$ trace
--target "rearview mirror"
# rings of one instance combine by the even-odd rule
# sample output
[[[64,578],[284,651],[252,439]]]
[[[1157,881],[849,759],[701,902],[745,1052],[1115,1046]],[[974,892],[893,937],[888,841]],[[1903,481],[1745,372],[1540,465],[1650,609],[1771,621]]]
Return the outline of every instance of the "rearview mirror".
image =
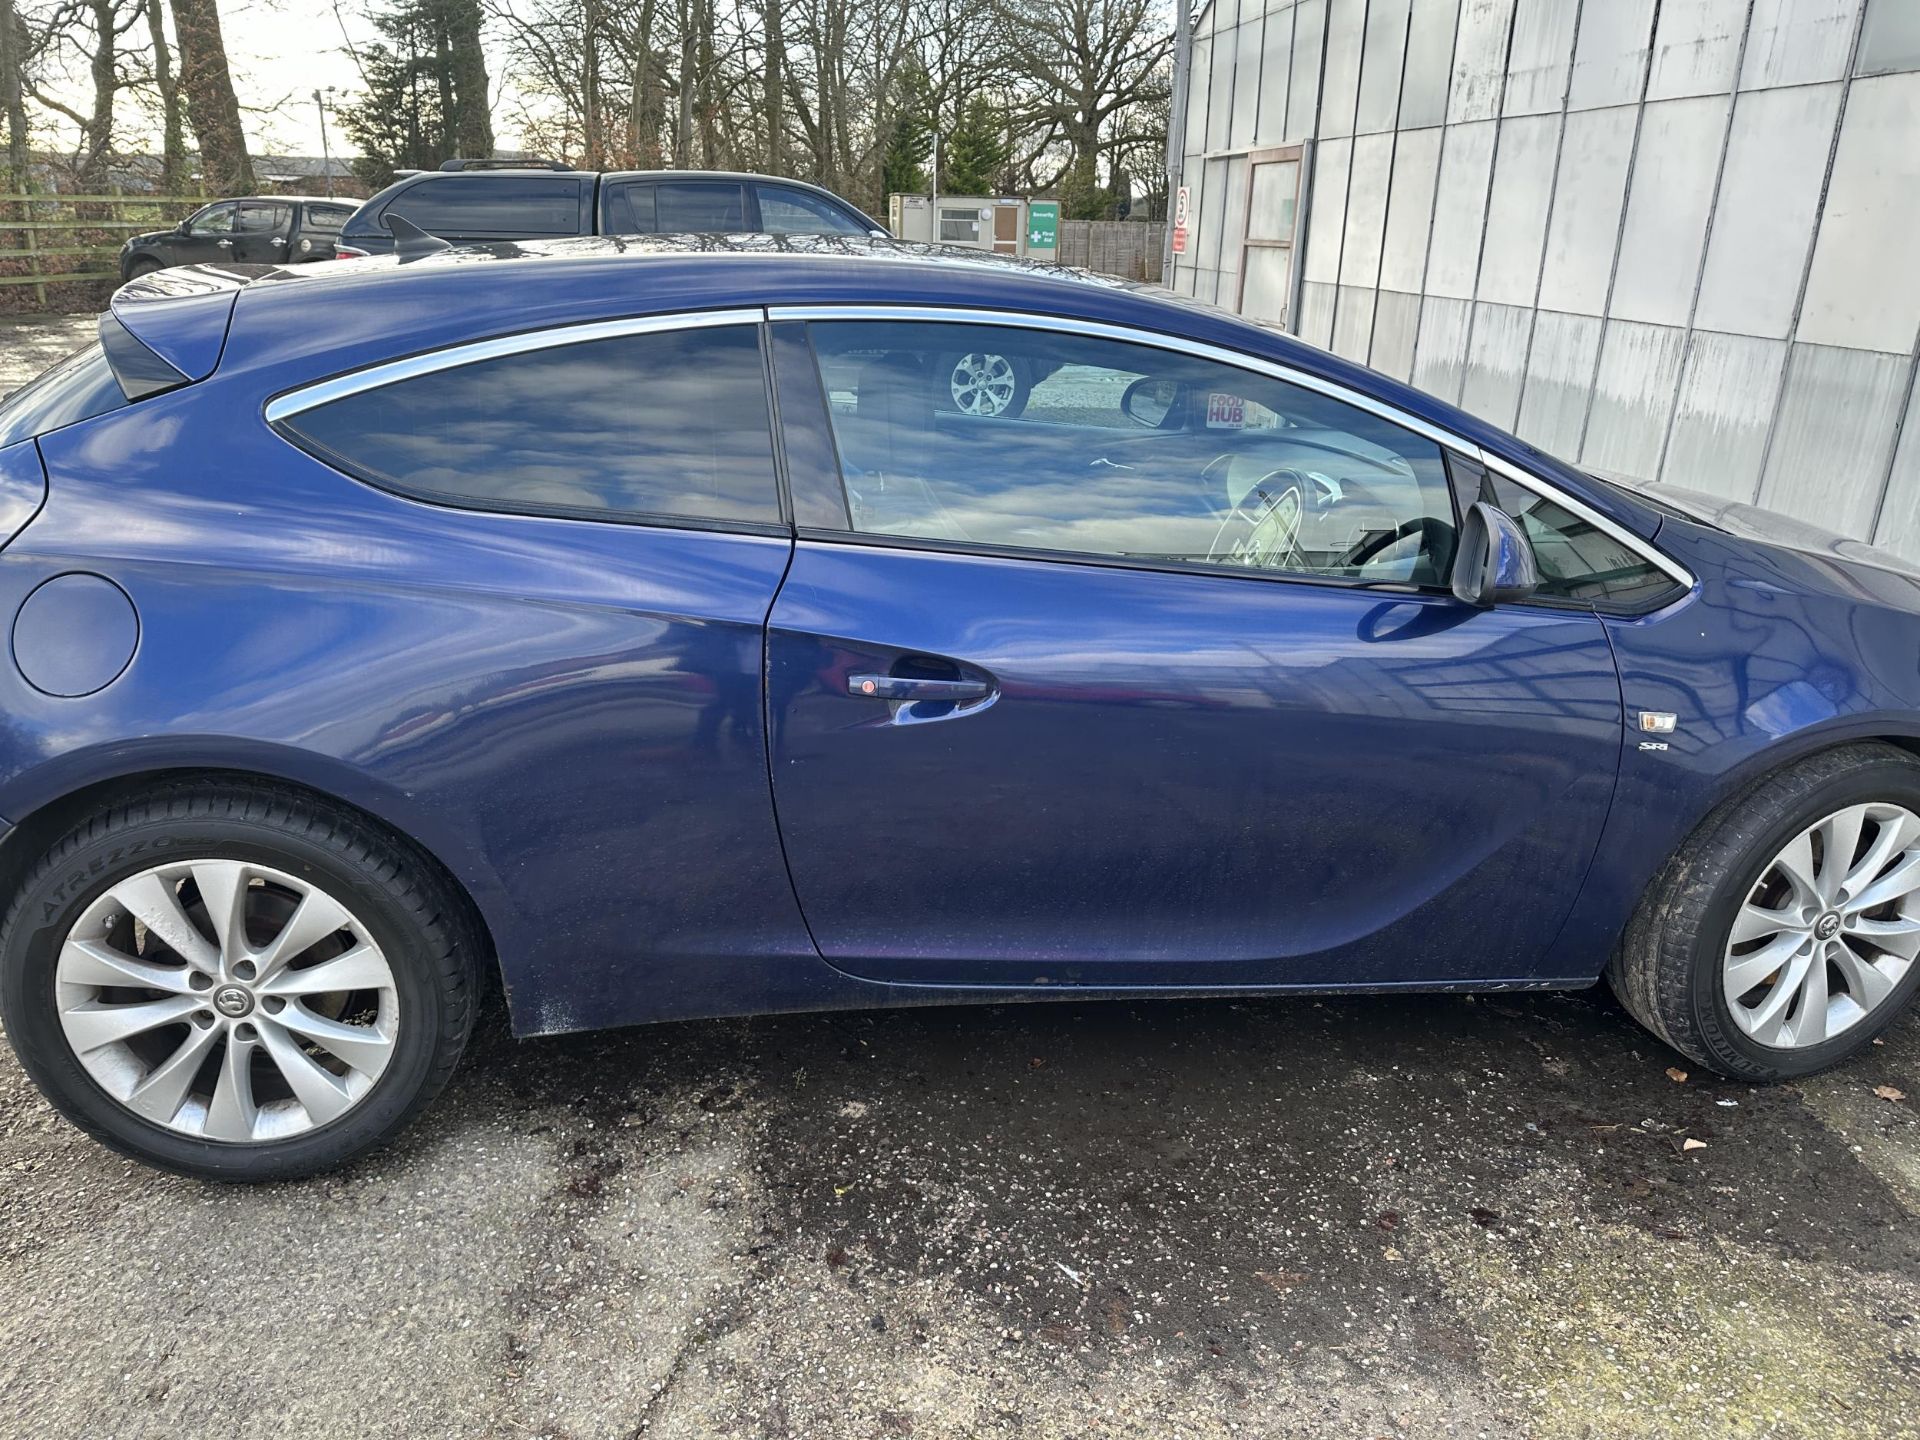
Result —
[[[1181,388],[1179,382],[1149,376],[1135,379],[1122,394],[1119,408],[1132,420],[1148,428],[1157,429],[1167,425],[1169,417],[1174,414]]]
[[[1540,584],[1537,562],[1530,543],[1519,523],[1492,504],[1483,501],[1475,503],[1465,515],[1451,576],[1451,590],[1461,602],[1480,608],[1526,599]]]

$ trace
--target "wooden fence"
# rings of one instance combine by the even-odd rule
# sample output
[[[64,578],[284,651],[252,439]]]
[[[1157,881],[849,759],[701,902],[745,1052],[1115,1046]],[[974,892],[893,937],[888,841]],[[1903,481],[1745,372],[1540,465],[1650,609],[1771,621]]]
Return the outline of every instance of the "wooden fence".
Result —
[[[38,195],[0,194],[0,309],[24,309],[29,294],[40,308],[83,308],[100,303],[107,289],[119,282],[117,256],[128,235],[170,227],[207,201],[203,196],[117,195]]]
[[[1057,262],[1127,279],[1158,282],[1162,276],[1164,229],[1162,222],[1128,221],[1087,221],[1063,220],[1059,226]]]

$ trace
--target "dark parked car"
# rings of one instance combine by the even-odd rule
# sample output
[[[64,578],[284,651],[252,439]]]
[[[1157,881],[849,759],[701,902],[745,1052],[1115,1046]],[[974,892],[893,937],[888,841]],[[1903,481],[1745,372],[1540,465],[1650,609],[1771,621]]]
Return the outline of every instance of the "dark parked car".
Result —
[[[356,207],[353,202],[297,195],[220,200],[201,208],[172,229],[135,235],[124,243],[118,262],[123,282],[166,267],[207,262],[229,262],[281,264],[333,259],[339,234]]]
[[[406,1124],[450,1077],[492,975],[521,1035],[699,1016],[1016,998],[1611,986],[1635,1016],[1696,1062],[1754,1081],[1812,1073],[1869,1045],[1920,986],[1920,577],[1891,557],[1744,506],[1615,488],[1410,388],[1218,311],[1074,274],[863,239],[751,237],[502,246],[311,268],[173,270],[121,289],[95,346],[0,405],[0,816],[0,1016],[27,1070],[67,1116],[116,1149],[182,1172],[235,1179],[293,1175],[341,1162]],[[1020,419],[935,409],[927,374],[953,352],[1017,355],[1045,372]]]
[[[389,215],[405,219],[431,235],[454,244],[537,240],[589,234],[723,233],[818,234],[886,237],[885,228],[843,199],[822,188],[786,179],[750,174],[699,171],[577,172],[558,165],[520,171],[489,162],[450,161],[441,171],[413,172],[369,199],[347,224],[339,254],[348,258],[393,251],[395,241],[385,226]],[[943,356],[927,377],[938,408],[986,416],[1021,414],[1033,386],[1047,377],[1028,356],[959,350]]]
[[[395,244],[384,223],[388,216],[402,217],[432,235],[455,244],[549,239],[594,234],[734,233],[886,235],[884,227],[830,191],[796,180],[742,173],[695,171],[584,172],[557,167],[536,169],[487,168],[428,171],[405,176],[371,197],[354,212],[342,235],[341,253],[346,256],[389,253]]]

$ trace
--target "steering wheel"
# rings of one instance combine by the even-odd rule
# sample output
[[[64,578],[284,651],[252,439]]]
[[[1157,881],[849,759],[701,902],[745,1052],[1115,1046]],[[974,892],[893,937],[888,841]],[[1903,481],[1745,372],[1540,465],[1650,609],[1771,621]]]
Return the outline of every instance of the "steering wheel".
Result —
[[[1305,568],[1298,555],[1297,544],[1308,507],[1316,503],[1313,480],[1298,470],[1285,467],[1268,472],[1234,503],[1222,521],[1207,555],[1209,561],[1258,569]]]
[[[1451,526],[1433,516],[1422,516],[1403,522],[1391,532],[1378,532],[1364,537],[1336,562],[1340,568],[1356,568],[1367,563],[1394,545],[1416,534],[1423,536],[1422,555],[1431,555],[1441,550]]]

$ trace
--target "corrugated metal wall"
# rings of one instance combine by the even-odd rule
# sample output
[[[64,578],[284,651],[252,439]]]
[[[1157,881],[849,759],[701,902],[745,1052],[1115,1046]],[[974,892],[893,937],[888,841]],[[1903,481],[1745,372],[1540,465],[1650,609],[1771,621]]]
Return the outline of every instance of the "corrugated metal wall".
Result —
[[[1458,402],[1551,451],[1601,469],[1657,477],[1769,506],[1920,558],[1920,422],[1913,379],[1920,332],[1920,0],[1216,0],[1196,21],[1187,133],[1195,221],[1192,249],[1175,267],[1176,289],[1231,305],[1237,296],[1248,148],[1316,141],[1297,328],[1306,338]]]

